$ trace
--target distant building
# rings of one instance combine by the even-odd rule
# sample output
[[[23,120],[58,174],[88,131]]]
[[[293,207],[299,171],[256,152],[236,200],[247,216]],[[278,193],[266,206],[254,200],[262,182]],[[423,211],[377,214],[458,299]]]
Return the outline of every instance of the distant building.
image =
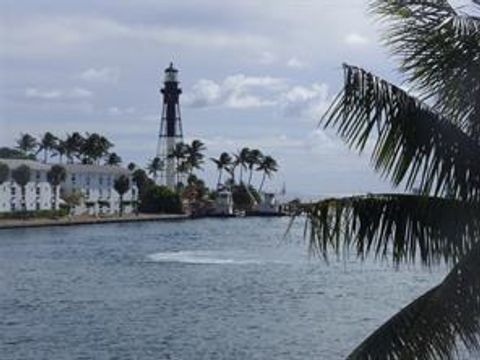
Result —
[[[27,211],[47,210],[58,209],[59,199],[59,193],[53,194],[52,188],[47,179],[47,174],[51,166],[36,161],[15,159],[0,159],[0,162],[6,164],[10,170],[10,174],[8,179],[0,185],[0,213],[20,211],[24,209],[23,204],[24,202]],[[14,180],[11,175],[13,170],[22,165],[27,165],[31,171],[29,183],[25,187],[25,198],[22,197],[22,189]]]
[[[130,188],[123,197],[125,215],[135,210],[135,205],[138,200],[138,189],[133,183],[130,172],[126,169],[116,166],[108,166],[73,164],[63,164],[67,174],[65,182],[60,184],[58,193],[54,194],[52,188],[47,179],[47,174],[52,165],[30,160],[0,159],[0,162],[6,164],[10,170],[9,178],[0,185],[0,213],[20,211],[24,209],[23,202],[25,201],[27,211],[58,209],[60,203],[64,202],[61,197],[75,192],[81,195],[80,205],[74,207],[72,212],[76,215],[83,214],[95,215],[100,214],[114,214],[120,212],[120,196],[114,189],[114,180],[121,175],[125,175],[130,178]],[[11,175],[12,171],[22,165],[27,165],[31,171],[30,180],[25,189],[25,199],[22,199],[22,189],[13,179]]]
[[[132,213],[135,209],[135,204],[138,200],[138,189],[133,183],[130,172],[128,170],[118,166],[82,165],[84,164],[66,164],[67,177],[65,182],[61,186],[61,193],[66,195],[75,192],[82,194],[81,204],[72,209],[75,215],[84,214],[94,215],[99,214],[114,214],[120,212],[120,197],[114,188],[114,182],[117,177],[124,175],[130,178],[130,189],[123,196],[125,214]]]
[[[233,199],[232,194],[230,191],[223,189],[225,190],[218,191],[215,203],[214,215],[225,216],[229,216],[233,215]]]

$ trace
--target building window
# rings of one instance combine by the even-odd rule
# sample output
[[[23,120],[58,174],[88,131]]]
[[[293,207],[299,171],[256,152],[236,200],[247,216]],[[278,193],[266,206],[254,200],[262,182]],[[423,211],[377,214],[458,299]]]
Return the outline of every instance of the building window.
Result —
[[[40,186],[37,186],[36,189],[36,195],[39,196],[41,191],[41,190]]]
[[[39,182],[41,178],[41,173],[42,172],[38,171],[36,173],[36,181]]]
[[[39,205],[41,204],[37,202],[36,205],[36,209],[37,211],[40,210],[41,205]]]
[[[14,196],[16,195],[16,189],[13,185],[11,188],[11,195]]]
[[[76,176],[77,175],[73,174],[71,176],[71,181],[74,186],[76,182]]]
[[[103,185],[103,176],[100,176],[99,179],[99,184],[102,185]]]
[[[90,177],[88,174],[86,177],[86,185],[89,186],[90,186]]]

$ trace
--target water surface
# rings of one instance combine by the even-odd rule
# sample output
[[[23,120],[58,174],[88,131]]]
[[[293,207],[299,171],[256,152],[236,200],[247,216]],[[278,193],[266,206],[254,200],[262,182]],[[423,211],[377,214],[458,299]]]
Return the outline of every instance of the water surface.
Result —
[[[243,359],[341,359],[370,332],[411,300],[442,279],[444,272],[411,267],[396,271],[390,265],[368,262],[363,264],[355,260],[326,262],[309,258],[302,236],[303,224],[296,225],[287,239],[283,238],[289,219],[209,219],[205,220],[10,230],[0,231],[0,349],[1,359]]]

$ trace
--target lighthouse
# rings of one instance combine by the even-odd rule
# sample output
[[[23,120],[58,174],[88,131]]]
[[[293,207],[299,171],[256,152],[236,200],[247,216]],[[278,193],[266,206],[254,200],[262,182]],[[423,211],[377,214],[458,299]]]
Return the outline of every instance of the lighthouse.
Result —
[[[173,155],[176,145],[183,141],[183,135],[179,99],[180,95],[182,91],[179,86],[178,75],[178,70],[174,68],[173,63],[170,63],[169,67],[164,72],[164,81],[163,88],[159,91],[162,95],[163,106],[161,120],[157,150],[157,157],[160,159],[162,167],[160,173],[160,183],[167,186],[172,189],[176,187],[177,180],[177,167],[176,160]]]

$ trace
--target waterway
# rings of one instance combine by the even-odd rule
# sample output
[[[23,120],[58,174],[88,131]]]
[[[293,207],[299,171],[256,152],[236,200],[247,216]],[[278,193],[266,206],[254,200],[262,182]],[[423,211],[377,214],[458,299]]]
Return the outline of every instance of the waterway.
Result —
[[[445,270],[428,270],[418,266],[403,267],[398,271],[387,262],[359,261],[353,256],[346,260],[331,259],[329,263],[309,255],[303,236],[303,224],[300,220],[284,238],[289,219],[246,218],[242,219],[208,219],[181,221],[81,226],[62,228],[0,230],[0,359],[163,359],[180,360],[203,359],[342,359],[366,336],[403,306],[441,280]]]

